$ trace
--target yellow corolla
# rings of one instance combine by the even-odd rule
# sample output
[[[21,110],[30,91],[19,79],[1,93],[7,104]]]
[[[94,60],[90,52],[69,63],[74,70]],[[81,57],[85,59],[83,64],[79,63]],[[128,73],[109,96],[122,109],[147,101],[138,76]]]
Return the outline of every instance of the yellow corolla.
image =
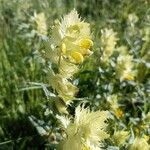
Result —
[[[84,59],[82,54],[78,52],[75,51],[71,53],[71,57],[75,60],[75,62],[80,64],[81,63],[82,63]]]
[[[80,47],[86,49],[90,49],[93,45],[93,41],[89,39],[81,39],[80,43]]]

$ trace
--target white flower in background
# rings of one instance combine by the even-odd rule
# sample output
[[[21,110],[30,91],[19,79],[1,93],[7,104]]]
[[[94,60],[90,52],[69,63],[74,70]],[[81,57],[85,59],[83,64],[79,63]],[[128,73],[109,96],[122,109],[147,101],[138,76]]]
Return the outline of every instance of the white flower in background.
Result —
[[[129,22],[131,26],[135,26],[133,25],[138,22],[139,19],[137,15],[133,13],[131,14],[129,14],[128,17],[128,22]]]
[[[133,61],[133,57],[130,55],[129,54],[123,55],[120,54],[117,59],[116,72],[118,78],[120,78],[120,81],[127,80],[134,80],[135,75],[135,71],[133,69],[134,65]]]
[[[75,111],[75,116],[73,120],[68,122],[63,118],[59,117],[63,125],[64,123],[64,129],[66,133],[66,138],[60,143],[59,147],[63,150],[101,150],[102,142],[105,139],[109,137],[105,130],[107,126],[107,124],[105,121],[109,118],[109,114],[108,111],[102,111],[90,112],[90,110],[86,108],[78,106]]]
[[[47,35],[47,27],[45,14],[42,12],[37,14],[35,13],[34,19],[37,25],[37,30],[39,34],[43,35]]]
[[[109,29],[105,28],[101,30],[101,35],[102,33],[101,38],[101,47],[103,52],[102,59],[103,61],[107,61],[108,59],[113,53],[118,40],[117,36],[116,38],[117,33],[112,30],[114,29]]]

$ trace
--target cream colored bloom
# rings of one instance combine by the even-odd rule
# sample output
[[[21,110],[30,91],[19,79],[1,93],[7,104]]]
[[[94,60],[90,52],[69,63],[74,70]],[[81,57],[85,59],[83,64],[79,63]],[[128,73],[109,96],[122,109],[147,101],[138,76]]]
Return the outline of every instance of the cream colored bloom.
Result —
[[[134,64],[132,61],[133,61],[133,57],[131,55],[125,54],[127,55],[119,55],[117,59],[116,73],[118,77],[118,79],[119,77],[121,81],[126,80],[134,80],[135,75],[135,71],[133,70]]]
[[[107,61],[107,60],[112,54],[113,53],[118,40],[117,36],[116,38],[117,33],[112,30],[114,29],[110,29],[104,28],[106,29],[102,29],[101,32],[102,36],[101,34],[101,47],[103,52],[102,59],[103,61]]]
[[[37,30],[39,34],[43,35],[47,35],[47,27],[45,15],[42,11],[42,13],[36,14],[35,15],[35,21],[37,25]]]
[[[124,46],[117,47],[116,50],[119,54],[123,55],[127,55],[128,53],[128,48],[127,47],[123,45]]]
[[[74,64],[67,62],[63,60],[62,59],[59,67],[59,73],[65,78],[70,78],[74,75],[73,74],[77,73],[78,69],[78,67]]]
[[[90,110],[79,106],[76,109],[75,113],[75,117],[73,121],[70,122],[67,126],[67,128],[65,124],[65,131],[67,136],[66,137],[60,145],[61,149],[64,150],[101,150],[101,147],[100,149],[103,140],[109,137],[105,130],[107,126],[106,121],[108,117],[108,112],[106,111],[102,111],[90,112]]]
[[[48,76],[49,82],[53,89],[57,91],[59,97],[63,99],[66,104],[69,104],[72,99],[73,101],[74,96],[77,92],[78,90],[76,86],[75,86],[71,83],[65,78],[60,74],[55,74],[51,71],[50,70],[48,75],[50,76]]]
[[[129,148],[129,150],[150,150],[150,146],[144,138],[137,138],[139,137],[135,138],[134,142],[133,143]]]
[[[124,145],[126,140],[129,138],[129,132],[127,131],[116,131],[113,136],[114,142],[119,146]]]
[[[79,64],[83,62],[85,56],[89,55],[93,52],[90,51],[90,49],[93,45],[93,43],[91,39],[91,36],[89,24],[83,21],[81,21],[81,19],[75,10],[72,10],[68,15],[64,16],[62,20],[55,25],[52,31],[52,39],[51,37],[52,43],[55,43],[56,47],[58,47],[60,48],[60,52],[63,57],[70,60],[72,62]]]

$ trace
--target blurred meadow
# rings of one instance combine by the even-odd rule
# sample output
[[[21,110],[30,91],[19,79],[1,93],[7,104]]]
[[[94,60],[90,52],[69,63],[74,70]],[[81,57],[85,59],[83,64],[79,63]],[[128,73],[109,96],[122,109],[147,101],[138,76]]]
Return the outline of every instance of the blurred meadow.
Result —
[[[60,133],[62,132],[55,117],[55,111],[58,111],[49,97],[53,91],[47,80],[46,70],[49,62],[44,60],[39,52],[41,51],[43,42],[46,37],[41,36],[37,27],[36,17],[39,13],[43,13],[47,24],[47,37],[51,37],[52,26],[65,15],[75,8],[83,19],[90,24],[92,35],[92,40],[94,44],[92,49],[93,54],[83,62],[78,73],[73,76],[73,84],[77,86],[79,90],[73,104],[68,106],[69,113],[73,115],[75,108],[82,98],[92,110],[110,110],[112,122],[107,126],[111,139],[105,140],[104,149],[111,150],[124,150],[129,149],[129,145],[136,136],[143,137],[147,137],[147,143],[150,143],[150,53],[150,0],[58,0],[0,0],[0,150],[19,149],[19,150],[30,149],[47,149],[54,150],[57,144],[60,140]],[[119,69],[125,69],[121,66],[116,72],[117,66],[118,51],[122,51],[122,49],[128,49],[128,53],[132,56],[134,65],[132,68],[134,71],[134,80],[129,80],[132,79],[131,75],[120,79]],[[102,59],[103,51],[102,47],[103,41],[101,40],[104,29],[112,29],[116,35],[116,40],[115,51],[108,59],[106,63]],[[130,134],[130,139],[123,145],[118,145],[113,138],[113,134],[121,129],[126,129]],[[114,110],[113,103],[117,103],[117,111]],[[122,63],[128,63],[128,58]],[[117,96],[118,101],[115,100]]]

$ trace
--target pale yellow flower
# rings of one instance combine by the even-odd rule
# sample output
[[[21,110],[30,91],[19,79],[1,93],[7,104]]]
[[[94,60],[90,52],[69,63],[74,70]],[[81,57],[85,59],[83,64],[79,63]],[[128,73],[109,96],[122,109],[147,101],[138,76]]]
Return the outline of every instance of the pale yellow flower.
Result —
[[[129,132],[127,131],[116,131],[113,136],[113,138],[115,142],[118,146],[124,145],[126,140],[129,138]]]
[[[91,36],[89,24],[83,21],[81,21],[81,19],[75,10],[72,10],[69,14],[64,16],[62,20],[55,25],[52,31],[52,39],[51,37],[52,43],[53,43],[58,47],[60,48],[60,52],[61,54],[64,58],[68,58],[71,62],[79,64],[83,62],[85,56],[90,55],[92,52],[90,50],[93,45],[93,41],[91,40]]]
[[[127,47],[123,45],[124,46],[117,47],[116,50],[119,54],[123,55],[127,55],[128,53],[128,48]]]
[[[42,12],[38,14],[35,14],[35,21],[37,25],[37,30],[39,34],[43,35],[47,35],[47,27],[45,14]]]
[[[48,77],[50,85],[51,85],[53,89],[57,91],[59,97],[63,99],[66,104],[69,104],[71,100],[75,99],[74,98],[75,93],[76,94],[78,90],[76,86],[75,86],[60,74],[54,74],[54,72],[50,71],[49,72]]]
[[[122,54],[118,56],[117,61],[116,72],[118,79],[119,77],[121,81],[126,80],[134,80],[135,75],[135,71],[133,69],[134,65],[133,61],[133,57],[132,56],[128,54],[124,55],[122,55]]]
[[[128,16],[128,22],[132,25],[136,23],[136,21],[137,23],[139,19],[138,16],[134,13],[130,14]]]
[[[107,126],[107,123],[105,122],[109,116],[107,115],[109,115],[107,111],[102,111],[90,112],[90,110],[83,107],[78,106],[76,109],[75,114],[73,121],[69,121],[71,122],[67,125],[67,127],[65,126],[66,137],[60,145],[61,149],[64,150],[101,150],[101,147],[100,149],[103,140],[109,137],[105,130]]]
[[[150,136],[148,135],[144,135],[143,138],[148,142],[150,140]]]
[[[139,137],[135,138],[134,142],[133,143],[129,148],[129,150],[150,150],[150,146],[144,138],[137,138]]]
[[[109,29],[105,28],[101,30],[101,35],[102,33],[101,38],[101,47],[103,52],[102,56],[102,60],[105,61],[109,60],[108,59],[113,53],[118,40],[117,36],[116,38],[117,33],[112,30],[114,29]]]
[[[77,73],[78,69],[79,70],[77,66],[76,65],[66,61],[62,60],[61,60],[59,68],[59,74],[60,74],[65,78],[70,78],[74,75],[73,74]]]

